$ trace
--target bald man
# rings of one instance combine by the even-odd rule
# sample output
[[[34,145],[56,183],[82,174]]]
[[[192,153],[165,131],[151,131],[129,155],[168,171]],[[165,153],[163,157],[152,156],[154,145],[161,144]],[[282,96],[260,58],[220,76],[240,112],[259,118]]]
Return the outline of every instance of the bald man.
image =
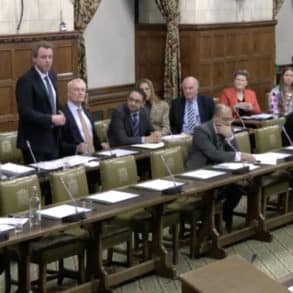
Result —
[[[253,163],[257,162],[252,154],[238,152],[238,148],[232,130],[231,126],[233,119],[231,108],[222,104],[218,104],[215,108],[213,118],[209,121],[194,129],[193,139],[192,154],[190,158],[187,162],[187,169],[194,170],[205,166],[224,162],[243,161]],[[230,231],[232,228],[232,217],[234,208],[238,205],[242,194],[248,193],[252,192],[253,185],[249,186],[246,184],[232,184],[220,190],[220,197],[225,199],[223,207],[223,218],[226,223],[227,230]]]
[[[207,121],[211,119],[213,115],[215,105],[213,99],[209,97],[198,95],[199,84],[198,80],[194,77],[190,76],[185,78],[182,83],[182,88],[184,96],[176,98],[172,103],[169,116],[170,119],[171,131],[174,134],[184,133],[192,135],[194,128],[202,123]]]

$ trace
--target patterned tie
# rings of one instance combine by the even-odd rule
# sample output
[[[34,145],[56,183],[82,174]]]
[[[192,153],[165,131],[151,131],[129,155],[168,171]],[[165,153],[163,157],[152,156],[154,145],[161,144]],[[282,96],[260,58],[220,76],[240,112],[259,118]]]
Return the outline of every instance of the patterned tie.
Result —
[[[133,136],[139,136],[139,124],[138,113],[136,112],[134,113],[132,113],[132,124]]]
[[[93,144],[93,140],[91,135],[90,134],[89,129],[84,118],[82,114],[82,110],[80,107],[78,110],[77,108],[78,116],[79,118],[81,123],[85,139],[85,142],[88,146],[89,153],[94,153],[95,151]]]
[[[51,84],[49,80],[49,78],[47,75],[44,79],[46,83],[47,94],[48,94],[50,106],[51,106],[52,113],[56,113],[56,108],[54,98],[53,90],[51,86]]]
[[[190,132],[192,132],[196,124],[197,117],[195,116],[195,112],[193,107],[192,102],[187,102],[187,117],[188,127],[190,130]]]

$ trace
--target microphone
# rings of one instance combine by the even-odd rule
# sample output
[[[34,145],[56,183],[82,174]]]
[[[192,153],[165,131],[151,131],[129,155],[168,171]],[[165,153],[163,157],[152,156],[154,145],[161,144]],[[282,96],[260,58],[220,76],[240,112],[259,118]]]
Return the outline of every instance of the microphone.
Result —
[[[181,193],[182,189],[182,185],[176,185],[175,177],[174,176],[170,168],[165,159],[164,155],[161,152],[160,156],[161,160],[162,160],[163,164],[172,180],[174,186],[166,189],[162,191],[162,194],[169,195],[180,193]]]
[[[291,147],[292,145],[293,147],[293,143],[292,140],[289,135],[284,125],[281,127],[283,133],[284,133]]]
[[[66,194],[72,202],[75,209],[75,213],[67,216],[62,219],[63,222],[73,222],[80,221],[86,218],[86,213],[84,212],[79,212],[77,203],[72,193],[65,182],[63,177],[61,175],[59,178],[61,183],[64,188],[66,192]]]
[[[238,111],[236,107],[237,106],[233,106],[232,108],[234,113],[235,113],[240,122],[241,122],[242,128],[246,130],[247,129],[245,124]]]
[[[40,168],[34,154],[32,150],[31,145],[29,141],[30,140],[26,140],[26,144],[30,154],[33,160],[33,162],[36,166],[37,170],[37,172],[40,172]]]

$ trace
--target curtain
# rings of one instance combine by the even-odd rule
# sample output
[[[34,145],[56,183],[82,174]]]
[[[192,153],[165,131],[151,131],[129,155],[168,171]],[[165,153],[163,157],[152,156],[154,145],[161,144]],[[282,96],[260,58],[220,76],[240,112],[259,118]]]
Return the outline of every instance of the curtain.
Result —
[[[95,14],[100,4],[101,0],[74,0],[74,26],[76,31],[79,31],[78,48],[78,76],[86,81],[87,81],[86,56],[85,47],[85,41],[83,35],[84,30],[92,18]]]
[[[155,0],[158,7],[167,24],[167,30],[165,51],[164,72],[164,98],[176,98],[179,93],[180,84],[181,80],[181,72],[180,49],[179,26],[180,11],[179,13],[179,0]]]
[[[275,18],[278,13],[279,12],[282,5],[284,4],[285,0],[273,0],[273,17]]]

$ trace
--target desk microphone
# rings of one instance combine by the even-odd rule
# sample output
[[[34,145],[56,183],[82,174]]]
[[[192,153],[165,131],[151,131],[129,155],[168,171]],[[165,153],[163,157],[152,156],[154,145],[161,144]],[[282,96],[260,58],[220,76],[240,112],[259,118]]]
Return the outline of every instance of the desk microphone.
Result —
[[[65,182],[63,177],[61,175],[59,178],[61,183],[64,188],[66,192],[66,194],[70,200],[72,202],[75,209],[75,213],[67,216],[62,219],[63,222],[74,222],[82,220],[86,218],[86,216],[85,212],[79,212],[77,203],[72,193]]]
[[[26,140],[26,144],[30,154],[33,160],[33,162],[36,166],[37,170],[37,172],[40,172],[40,168],[37,161],[35,156],[32,150],[31,145],[29,141],[30,140]]]
[[[162,194],[170,195],[180,193],[182,190],[182,185],[176,185],[175,177],[174,176],[170,168],[165,159],[164,155],[161,152],[160,157],[168,173],[171,178],[174,185],[175,186],[166,189],[162,191]]]
[[[234,113],[235,113],[237,117],[241,123],[243,129],[247,129],[247,128],[237,109],[236,106],[233,106],[232,108]]]

